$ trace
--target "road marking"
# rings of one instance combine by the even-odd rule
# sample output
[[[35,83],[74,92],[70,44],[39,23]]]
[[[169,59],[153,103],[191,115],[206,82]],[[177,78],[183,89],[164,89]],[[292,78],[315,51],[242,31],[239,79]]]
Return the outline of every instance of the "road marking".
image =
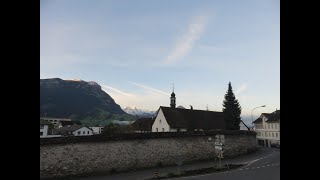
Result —
[[[263,169],[265,166],[262,166]]]
[[[269,166],[271,165],[266,165]]]
[[[256,167],[259,168],[261,167]]]

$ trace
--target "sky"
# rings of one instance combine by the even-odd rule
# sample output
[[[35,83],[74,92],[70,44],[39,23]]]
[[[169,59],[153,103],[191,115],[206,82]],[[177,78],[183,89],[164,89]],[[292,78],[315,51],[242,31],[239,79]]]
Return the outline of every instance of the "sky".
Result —
[[[280,108],[280,5],[279,0],[134,0],[40,0],[40,78],[81,79],[85,81],[95,81],[123,108],[131,106],[146,110],[156,110],[161,106],[170,106],[170,95],[174,87],[177,106],[181,105],[188,108],[192,105],[194,109],[218,111],[222,111],[222,103],[230,82],[242,109],[242,116],[250,120],[251,114],[255,119],[262,113],[270,113]],[[264,108],[252,109],[266,104]]]

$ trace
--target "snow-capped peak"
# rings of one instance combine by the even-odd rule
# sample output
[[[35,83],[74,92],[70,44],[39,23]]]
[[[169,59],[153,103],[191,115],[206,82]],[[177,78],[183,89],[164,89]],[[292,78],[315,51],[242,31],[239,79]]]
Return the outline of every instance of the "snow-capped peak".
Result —
[[[152,111],[139,109],[135,106],[129,106],[123,109],[126,113],[133,115],[144,116],[152,116],[155,112],[156,111]]]

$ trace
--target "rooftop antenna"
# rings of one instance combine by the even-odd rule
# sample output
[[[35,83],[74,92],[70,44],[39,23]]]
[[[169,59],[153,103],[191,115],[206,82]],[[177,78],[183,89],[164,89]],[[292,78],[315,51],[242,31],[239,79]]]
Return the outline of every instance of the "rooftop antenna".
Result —
[[[208,103],[206,107],[207,109],[208,112]]]

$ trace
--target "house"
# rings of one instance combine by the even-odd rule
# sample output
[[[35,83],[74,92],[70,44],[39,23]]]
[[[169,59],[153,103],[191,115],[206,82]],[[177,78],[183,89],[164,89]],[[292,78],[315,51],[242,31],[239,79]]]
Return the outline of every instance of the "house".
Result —
[[[42,119],[40,119],[40,138],[45,137],[49,134],[48,133],[49,125],[52,123],[49,123],[49,122]]]
[[[138,119],[131,124],[131,127],[135,133],[140,133],[151,132],[152,130],[152,125],[154,121],[154,119],[152,118],[142,118]]]
[[[221,130],[225,129],[224,115],[223,112],[217,112],[205,110],[194,110],[191,105],[191,109],[176,108],[176,101],[175,94],[173,91],[170,98],[170,107],[160,106],[156,114],[156,116],[152,125],[152,132],[175,132],[191,130],[201,131],[206,130],[217,130],[217,129]]]
[[[45,120],[41,119],[40,120],[40,138],[46,138],[59,137],[62,135],[53,135],[52,132],[53,131],[52,127],[49,127],[53,125],[49,122]]]
[[[257,138],[258,144],[259,145],[266,147],[270,147],[274,144],[280,145],[280,110],[277,110],[271,113],[262,113],[260,117],[258,118],[253,122],[254,126],[254,130],[257,134]]]
[[[66,136],[86,136],[93,135],[93,130],[83,125],[68,125],[54,130],[54,134]]]
[[[53,124],[54,126],[54,128],[59,128],[64,126],[60,123],[62,122],[69,121],[71,121],[71,119],[64,118],[60,118],[44,117],[40,117],[40,119],[45,120]]]
[[[240,130],[251,130],[241,119],[240,124]]]
[[[93,134],[101,134],[104,128],[105,127],[101,126],[97,125],[98,126],[90,127],[91,130],[92,128]]]

